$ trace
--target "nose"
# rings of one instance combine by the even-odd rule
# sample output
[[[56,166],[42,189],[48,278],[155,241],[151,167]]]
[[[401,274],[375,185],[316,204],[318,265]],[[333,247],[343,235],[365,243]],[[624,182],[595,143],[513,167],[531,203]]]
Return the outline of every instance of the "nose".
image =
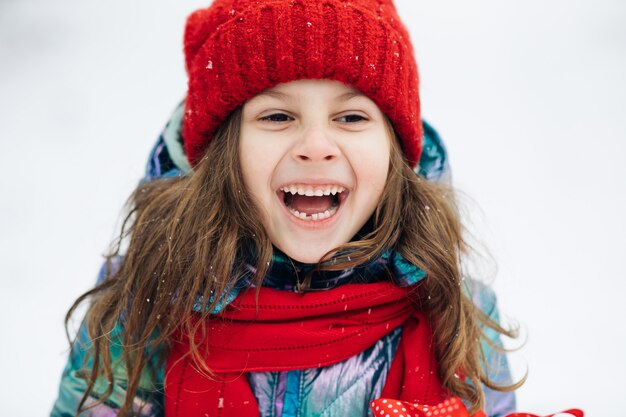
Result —
[[[305,129],[302,133],[300,138],[293,147],[292,152],[294,159],[304,162],[314,162],[333,161],[339,156],[340,150],[327,131],[321,127],[317,126],[312,126]]]

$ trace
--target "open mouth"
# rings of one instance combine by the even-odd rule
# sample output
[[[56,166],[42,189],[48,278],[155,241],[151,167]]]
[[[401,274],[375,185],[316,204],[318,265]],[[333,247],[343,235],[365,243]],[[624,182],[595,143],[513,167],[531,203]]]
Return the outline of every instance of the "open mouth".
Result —
[[[336,184],[322,185],[311,186],[311,185],[292,184],[287,186],[282,187],[279,191],[279,198],[281,193],[282,200],[290,213],[299,219],[311,221],[317,221],[327,219],[333,216],[347,196],[348,193],[344,187]]]

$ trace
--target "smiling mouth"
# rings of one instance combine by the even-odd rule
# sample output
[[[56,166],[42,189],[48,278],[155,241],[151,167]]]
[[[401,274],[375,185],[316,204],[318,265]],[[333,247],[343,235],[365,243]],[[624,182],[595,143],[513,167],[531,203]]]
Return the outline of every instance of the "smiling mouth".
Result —
[[[327,219],[335,215],[338,209],[347,196],[347,191],[343,186],[335,185],[326,185],[316,186],[296,184],[292,184],[281,188],[278,192],[282,194],[282,200],[290,213],[299,219],[311,221],[318,221]]]

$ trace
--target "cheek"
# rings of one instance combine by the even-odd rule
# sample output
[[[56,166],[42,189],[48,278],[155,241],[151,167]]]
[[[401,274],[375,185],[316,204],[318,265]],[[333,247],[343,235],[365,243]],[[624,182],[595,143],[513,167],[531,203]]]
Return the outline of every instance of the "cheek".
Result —
[[[272,146],[262,135],[248,136],[242,135],[239,148],[240,156],[240,160],[244,183],[247,192],[252,198],[259,211],[263,221],[266,222],[272,207],[275,196],[275,190],[272,189],[274,174],[279,160],[279,156],[276,151],[277,146]]]
[[[239,151],[239,161],[241,165],[241,170],[243,177],[245,187],[250,190],[254,189],[250,183],[252,181],[257,177],[256,173],[257,169],[256,165],[252,163],[253,161],[251,157],[252,154],[246,146],[240,146]]]
[[[266,181],[263,172],[266,170],[262,163],[267,159],[262,157],[255,157],[260,150],[253,140],[246,140],[242,137],[239,148],[239,157],[244,185],[247,191],[253,198],[257,205],[262,205],[265,199],[261,192]]]
[[[364,183],[372,186],[372,192],[377,192],[381,193],[385,185],[388,173],[390,160],[390,146],[389,141],[385,135],[384,140],[380,138],[370,141],[359,149],[357,156],[357,160],[353,166],[357,177],[360,181],[361,185]]]
[[[263,140],[252,132],[249,131],[243,127],[240,138],[239,147],[240,162],[246,186],[250,186],[250,183],[257,183],[261,180],[260,176],[267,170],[266,166],[270,157],[268,153],[271,148],[268,146],[263,146]]]

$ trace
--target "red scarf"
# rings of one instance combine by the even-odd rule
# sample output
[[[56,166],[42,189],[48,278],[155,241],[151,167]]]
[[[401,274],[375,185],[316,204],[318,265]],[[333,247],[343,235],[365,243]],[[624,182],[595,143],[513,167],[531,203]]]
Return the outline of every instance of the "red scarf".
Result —
[[[397,327],[403,326],[401,341],[383,389],[382,396],[426,404],[437,404],[448,397],[438,378],[429,322],[423,313],[415,312],[408,299],[408,289],[383,282],[368,284],[348,284],[330,290],[300,294],[266,288],[261,288],[257,304],[254,291],[249,291],[239,297],[220,314],[211,317],[207,325],[209,337],[202,340],[198,337],[199,347],[208,366],[215,374],[211,380],[202,374],[189,354],[189,341],[181,332],[175,335],[166,366],[165,393],[165,416],[170,417],[220,416],[259,417],[258,405],[249,385],[245,372],[285,371],[328,366],[345,360],[363,351]]]

